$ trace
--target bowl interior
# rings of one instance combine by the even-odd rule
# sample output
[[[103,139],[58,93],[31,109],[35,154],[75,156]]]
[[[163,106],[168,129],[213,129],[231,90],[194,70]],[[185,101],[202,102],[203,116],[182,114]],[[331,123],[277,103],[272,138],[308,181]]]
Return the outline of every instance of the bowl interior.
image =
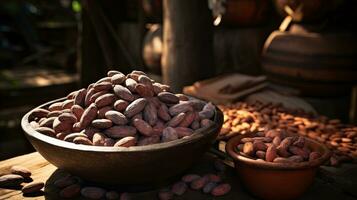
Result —
[[[254,137],[256,133],[248,133],[250,134],[239,135],[232,138],[227,142],[226,150],[231,157],[236,161],[243,162],[248,165],[255,167],[269,169],[302,169],[307,168],[316,167],[320,165],[329,158],[330,152],[328,148],[324,145],[316,141],[309,138],[304,138],[307,145],[311,150],[319,152],[321,155],[321,157],[312,161],[307,161],[299,163],[277,163],[262,161],[257,160],[243,156],[239,154],[236,147],[240,144],[241,139],[248,137]]]

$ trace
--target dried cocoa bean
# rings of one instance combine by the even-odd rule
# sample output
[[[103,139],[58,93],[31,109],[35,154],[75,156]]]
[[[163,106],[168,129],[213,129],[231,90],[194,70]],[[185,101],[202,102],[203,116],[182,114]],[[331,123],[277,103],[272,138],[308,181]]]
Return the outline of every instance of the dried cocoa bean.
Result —
[[[126,101],[130,102],[134,100],[134,97],[130,90],[121,85],[115,85],[114,89],[113,89],[115,94],[120,98]]]
[[[30,170],[25,167],[16,165],[14,167],[13,165],[10,169],[10,170],[12,174],[16,174],[21,176],[25,178],[29,178],[31,175],[32,174]]]
[[[123,83],[126,79],[125,75],[121,73],[117,73],[119,74],[116,74],[112,76],[111,77],[111,83],[114,85],[119,85]]]
[[[135,136],[137,129],[131,126],[112,126],[104,131],[104,135],[105,133],[108,137],[115,138],[121,138],[129,136]]]
[[[178,139],[178,135],[175,129],[171,127],[167,127],[163,130],[162,137],[162,142],[167,142],[171,141],[176,140]]]
[[[97,108],[101,108],[105,106],[111,105],[115,102],[116,98],[117,97],[113,94],[110,93],[102,95],[95,100],[95,104]]]
[[[143,98],[140,98],[133,101],[133,102],[129,104],[129,105],[125,110],[124,115],[129,118],[137,114],[143,110],[146,105],[147,101],[147,100]]]
[[[168,92],[162,92],[157,95],[160,100],[161,101],[168,104],[175,104],[179,103],[179,99],[175,94]]]
[[[96,119],[92,121],[91,125],[95,128],[101,129],[105,129],[111,127],[113,124],[111,120],[107,119]]]
[[[167,121],[171,120],[171,117],[169,113],[169,110],[165,104],[161,104],[158,110],[158,115],[162,120]]]
[[[104,197],[106,192],[104,189],[97,187],[85,187],[81,189],[81,195],[86,198],[93,199],[100,199]]]
[[[187,115],[184,113],[180,113],[178,114],[171,119],[171,120],[167,122],[166,126],[173,127],[175,127],[179,125],[185,117]]]
[[[117,141],[114,145],[116,147],[126,147],[135,146],[137,141],[138,140],[134,137],[130,136],[126,137],[125,137]]]
[[[227,183],[222,183],[224,184],[220,184],[214,188],[211,192],[211,195],[216,196],[222,196],[226,194],[231,190],[231,186]]]
[[[143,116],[146,122],[147,122],[152,126],[154,126],[156,123],[158,119],[157,112],[157,110],[154,104],[149,101],[146,105],[143,112]]]
[[[9,174],[1,176],[0,177],[0,187],[14,187],[19,186],[22,182],[23,184],[24,178],[22,176],[15,174]]]
[[[152,135],[154,136],[146,137],[141,137],[138,142],[137,144],[138,146],[142,146],[146,145],[155,144],[160,142],[160,137],[156,135]]]
[[[22,189],[22,193],[24,194],[28,194],[35,193],[41,191],[41,190],[44,186],[44,183],[42,182],[33,182],[26,184]]]
[[[142,134],[146,136],[151,136],[153,132],[153,130],[151,126],[145,121],[141,119],[134,119],[133,122],[133,124],[138,131]]]
[[[129,104],[127,101],[120,99],[121,100],[117,100],[114,104],[114,109],[120,112],[125,110]]]
[[[183,195],[186,192],[187,188],[187,184],[185,182],[181,181],[174,183],[171,189],[172,193],[179,196]]]
[[[120,125],[124,125],[128,123],[128,121],[125,115],[117,111],[110,110],[105,113],[105,117],[110,120],[115,124]]]
[[[274,160],[277,156],[277,151],[275,145],[271,145],[270,148],[269,146],[266,152],[266,155],[265,160],[269,162],[273,162]]]

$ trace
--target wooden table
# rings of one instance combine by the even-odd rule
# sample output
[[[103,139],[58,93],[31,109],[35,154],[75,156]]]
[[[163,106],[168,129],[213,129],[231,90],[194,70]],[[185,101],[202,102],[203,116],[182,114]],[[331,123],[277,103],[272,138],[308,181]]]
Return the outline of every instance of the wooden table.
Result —
[[[301,199],[357,199],[357,165],[353,164],[346,164],[338,168],[326,167],[322,167],[311,187]],[[44,199],[48,200],[57,199],[61,199],[58,195],[58,189],[54,187],[52,183],[60,176],[63,172],[45,160],[39,153],[36,152],[6,160],[0,162],[0,175],[4,174],[9,172],[9,168],[14,165],[20,165],[29,168],[32,172],[32,178],[36,181],[42,181],[46,183],[43,195],[29,197],[24,197],[20,190],[0,189],[0,200],[7,199]],[[215,198],[197,191],[189,190],[181,197],[176,197],[173,199],[186,200],[193,199],[197,200],[204,199],[223,199],[242,199],[247,200],[255,198],[244,190],[234,172],[233,168],[228,167],[227,171],[222,175],[224,181],[230,183],[232,186],[232,191],[228,194],[222,197],[217,197]],[[195,173],[203,174],[215,172],[212,163],[212,155],[208,154],[202,160],[198,162],[190,169],[188,173]],[[131,193],[132,200],[157,199],[157,191],[147,191],[149,192]],[[76,198],[80,200],[84,198]]]

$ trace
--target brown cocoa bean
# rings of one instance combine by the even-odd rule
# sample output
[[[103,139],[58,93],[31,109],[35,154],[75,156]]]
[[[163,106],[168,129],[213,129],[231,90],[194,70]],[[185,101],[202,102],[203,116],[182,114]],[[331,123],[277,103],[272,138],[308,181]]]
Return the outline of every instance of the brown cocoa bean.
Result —
[[[86,137],[77,137],[73,139],[73,143],[77,144],[88,145],[93,145],[92,141],[90,140]]]
[[[179,138],[180,138],[192,135],[193,134],[193,130],[189,128],[183,127],[177,127],[175,128],[174,128]]]
[[[161,84],[157,83],[153,83],[153,90],[155,94],[156,95],[157,95],[162,92],[165,90],[163,89],[159,86]]]
[[[100,82],[99,83],[97,82],[98,83],[94,84],[93,89],[97,92],[104,91],[108,91],[112,89],[112,85],[111,82]],[[109,78],[109,81],[112,79],[110,78]]]
[[[184,113],[180,113],[178,114],[171,119],[171,120],[166,123],[166,126],[173,127],[175,127],[179,125],[185,117],[187,115]]]
[[[230,193],[231,187],[228,183],[222,183],[224,184],[220,184],[214,188],[213,189],[211,192],[211,195],[216,196],[222,196],[228,193],[229,191]]]
[[[168,92],[162,92],[157,95],[160,100],[161,101],[168,104],[175,104],[179,103],[179,99],[175,94]]]
[[[178,135],[175,129],[171,127],[167,127],[163,130],[162,137],[162,142],[167,142],[171,141],[176,140],[178,139]]]
[[[47,116],[48,118],[52,117],[56,117],[60,115],[61,113],[62,115],[62,111],[58,111],[60,110],[56,111],[53,111],[49,112]]]
[[[71,113],[62,113],[62,114],[58,116],[58,120],[62,122],[67,123],[73,124],[77,122],[77,119],[75,115]]]
[[[60,191],[59,196],[63,198],[73,198],[79,195],[81,190],[81,186],[78,184],[72,184],[74,185],[70,185],[64,188]]]
[[[202,119],[200,123],[201,128],[205,128],[210,127],[215,124],[214,123],[212,120],[208,119]]]
[[[171,120],[171,117],[169,113],[169,110],[165,104],[161,104],[158,110],[158,115],[162,120],[167,121]]]
[[[78,91],[74,98],[74,105],[78,105],[83,106],[85,105],[85,99],[87,92],[88,91],[84,88],[83,88],[79,90]]]
[[[196,116],[196,113],[194,112],[190,112],[186,113],[186,114],[184,118],[180,123],[178,126],[181,127],[189,127],[192,123],[194,120]]]
[[[93,135],[92,142],[94,146],[104,146],[104,144],[106,136],[104,134],[100,133],[96,133]]]
[[[143,117],[147,123],[148,122],[151,126],[154,126],[156,123],[158,119],[157,112],[157,110],[154,104],[149,101],[146,105],[143,112]]]
[[[295,155],[298,155],[304,158],[304,159],[308,159],[309,155],[310,154],[303,149],[295,146],[291,146],[288,148],[289,152],[290,152]]]
[[[139,146],[143,146],[153,144],[159,143],[160,141],[160,137],[156,135],[152,135],[154,136],[146,137],[141,137],[138,142],[137,145]]]
[[[172,193],[179,196],[183,195],[186,192],[187,188],[187,184],[185,182],[181,181],[174,183],[171,189]]]
[[[305,138],[301,136],[299,137],[298,138],[294,143],[293,141],[293,145],[301,148],[304,147],[305,143]]]
[[[54,129],[55,133],[64,132],[71,132],[71,131],[73,124],[65,121],[61,122],[58,118],[56,118],[53,123],[53,131]]]
[[[140,98],[133,101],[133,102],[129,104],[129,105],[125,110],[124,115],[129,118],[137,114],[143,110],[146,105],[147,101],[147,100],[143,98]]]
[[[111,120],[107,119],[96,119],[92,121],[91,125],[95,128],[101,129],[105,129],[111,127],[113,124]]]
[[[104,197],[106,192],[104,189],[97,187],[85,187],[81,189],[81,195],[86,198],[93,199],[100,199]]]
[[[129,136],[135,136],[136,132],[137,132],[136,128],[135,128],[131,126],[112,126],[104,131],[104,135],[105,133],[108,137],[115,138],[121,138]]]
[[[291,163],[292,161],[287,158],[281,157],[277,157],[272,161],[275,163]]]
[[[42,182],[33,182],[26,184],[22,189],[22,193],[24,194],[28,194],[35,193],[41,191],[41,190],[44,186],[44,183]]]
[[[8,175],[4,175],[0,176],[0,187],[14,187],[19,186],[22,182],[23,184],[24,178],[22,176],[15,174],[6,174]]]
[[[153,132],[153,130],[151,126],[145,121],[141,119],[134,119],[133,122],[133,124],[138,131],[142,134],[146,136],[151,136]]]
[[[86,128],[97,116],[98,109],[97,108],[93,102],[89,107],[86,108],[80,120],[80,124],[81,128]]]
[[[272,145],[269,147],[268,148],[266,152],[266,155],[265,160],[269,162],[273,162],[273,161],[277,156],[277,150],[275,146],[276,145]]]
[[[265,143],[259,140],[255,140],[253,143],[253,146],[255,151],[260,151],[258,150],[262,151],[266,151],[268,147],[267,146]]]
[[[116,74],[112,76],[111,77],[111,83],[114,85],[119,85],[123,83],[126,79],[125,75],[121,73],[117,73],[119,74]]]
[[[106,94],[100,96],[95,100],[95,104],[97,108],[100,108],[111,105],[115,102],[116,98],[117,97],[113,94],[110,93]]]
[[[74,99],[70,99],[72,100],[65,100],[62,105],[62,109],[70,109],[74,104]]]
[[[121,99],[116,101],[115,101],[114,105],[114,109],[120,112],[125,110],[129,104],[127,101]]]
[[[304,160],[304,158],[302,156],[298,155],[292,155],[294,156],[290,156],[288,159],[293,162],[303,162]]]
[[[137,139],[135,137],[129,136],[127,137],[125,137],[117,141],[114,145],[116,147],[128,147],[135,146],[137,142]]]
[[[62,110],[62,106],[63,102],[58,102],[51,104],[48,109],[50,111],[57,111]]]
[[[191,189],[198,190],[202,189],[209,181],[210,180],[206,177],[203,177],[196,179],[192,181],[190,185]]]
[[[88,137],[87,135],[82,132],[78,133],[71,133],[67,135],[64,139],[64,141],[70,142],[74,142],[72,141],[77,137]]]
[[[77,181],[77,179],[75,177],[68,175],[65,176],[60,178],[55,181],[54,184],[57,188],[64,188],[71,185],[76,183]]]
[[[120,98],[126,101],[130,102],[134,100],[134,97],[130,90],[121,85],[115,85],[114,89],[114,93]]]
[[[215,182],[210,182],[206,184],[203,189],[203,192],[207,194],[210,193],[211,193],[211,192],[217,185],[217,183]]]
[[[135,87],[137,84],[137,83],[134,79],[130,78],[127,78],[125,81],[125,85],[129,91],[134,92],[136,92]],[[127,100],[126,98],[125,100]]]
[[[29,116],[29,120],[31,121],[35,119],[36,118],[41,119],[39,118],[47,117],[47,116],[49,113],[49,111],[41,108],[36,108],[38,109],[34,109]]]
[[[110,83],[111,81],[111,77],[104,77],[100,79],[90,87],[93,88],[94,88],[95,85],[99,83],[107,82]]]
[[[57,117],[49,117],[51,118],[47,118],[39,123],[39,126],[42,127],[47,127],[51,128],[53,127],[53,123],[56,118]]]
[[[153,97],[154,95],[154,94],[153,90],[149,87],[143,84],[139,83],[140,84],[136,84],[135,89],[136,93],[138,94],[142,97]]]
[[[264,160],[266,157],[266,152],[264,151],[259,150],[257,151],[256,152],[256,156],[259,158]]]
[[[103,107],[99,109],[98,110],[97,114],[97,118],[101,118],[99,119],[105,118],[105,113],[113,109],[111,106],[107,106]]]
[[[83,114],[84,110],[81,106],[77,105],[73,105],[71,108],[71,111],[75,116],[77,120],[80,119]]]
[[[128,123],[128,121],[125,115],[117,111],[112,110],[105,112],[105,117],[110,120],[115,124],[120,125],[124,125]]]
[[[81,133],[85,134],[90,140],[92,140],[94,133],[100,132],[100,130],[96,128],[90,126],[81,131]]]
[[[215,110],[215,106],[210,102],[204,106],[202,110],[202,111],[199,112],[199,117],[202,119],[210,119],[214,116]]]
[[[28,168],[22,166],[14,165],[16,166],[12,166],[10,169],[10,170],[12,174],[16,174],[21,176],[25,178],[29,178],[30,177],[32,173],[31,172]]]
[[[68,99],[74,99],[75,96],[78,91],[74,91],[70,93],[65,97]]]

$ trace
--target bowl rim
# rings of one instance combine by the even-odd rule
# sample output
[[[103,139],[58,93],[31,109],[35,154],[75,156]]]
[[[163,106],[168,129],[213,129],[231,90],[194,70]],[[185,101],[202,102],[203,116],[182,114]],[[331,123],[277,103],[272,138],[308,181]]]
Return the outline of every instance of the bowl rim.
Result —
[[[30,124],[29,119],[29,115],[36,109],[45,107],[56,102],[62,101],[66,99],[66,97],[53,100],[40,105],[32,109],[26,113],[23,117],[21,121],[21,126],[25,133],[26,137],[31,137],[46,143],[59,147],[64,148],[81,151],[94,152],[114,152],[125,152],[129,153],[140,152],[147,152],[160,150],[183,145],[197,141],[204,137],[212,134],[216,131],[218,135],[219,130],[223,123],[223,114],[221,110],[216,106],[215,107],[214,124],[206,128],[196,131],[189,137],[176,140],[168,142],[154,144],[141,146],[123,147],[113,147],[99,146],[83,145],[65,141],[42,134],[36,131]]]
[[[305,137],[305,140],[314,145],[318,145],[322,150],[323,152],[321,156],[321,157],[312,161],[307,161],[299,163],[276,163],[258,160],[256,160],[240,155],[235,151],[237,145],[240,141],[242,139],[248,137],[254,136],[256,134],[254,133],[247,133],[249,134],[239,135],[234,137],[230,139],[227,143],[226,147],[226,151],[235,162],[243,163],[253,167],[266,169],[279,170],[292,170],[312,168],[317,167],[319,166],[329,158],[331,153],[329,149],[323,144],[312,139]]]

